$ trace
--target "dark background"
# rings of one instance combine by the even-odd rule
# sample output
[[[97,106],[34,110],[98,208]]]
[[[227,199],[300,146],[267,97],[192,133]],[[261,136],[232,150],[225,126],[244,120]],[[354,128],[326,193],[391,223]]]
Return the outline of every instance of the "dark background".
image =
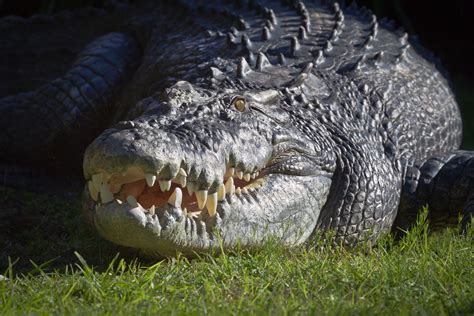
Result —
[[[465,129],[465,139],[464,146],[474,150],[474,90],[474,25],[474,1],[468,0],[434,1],[406,0],[360,0],[358,4],[368,7],[380,18],[385,16],[395,20],[411,34],[416,34],[423,45],[430,50],[440,59],[450,75],[452,85],[462,110]],[[29,16],[36,13],[53,13],[61,10],[89,6],[102,7],[106,1],[102,0],[15,0],[0,0],[0,16],[13,15]]]

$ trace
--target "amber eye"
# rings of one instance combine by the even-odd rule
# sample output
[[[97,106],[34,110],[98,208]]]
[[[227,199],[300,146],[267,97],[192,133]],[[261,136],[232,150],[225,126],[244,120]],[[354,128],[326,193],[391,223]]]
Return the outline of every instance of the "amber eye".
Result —
[[[241,112],[243,112],[247,109],[247,105],[245,99],[241,97],[237,97],[233,100],[233,104],[236,109]]]

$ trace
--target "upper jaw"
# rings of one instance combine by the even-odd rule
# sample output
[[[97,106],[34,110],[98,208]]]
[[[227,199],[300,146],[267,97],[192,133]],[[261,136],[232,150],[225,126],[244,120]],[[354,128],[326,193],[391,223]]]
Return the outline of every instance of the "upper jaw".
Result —
[[[94,141],[86,150],[83,167],[86,180],[90,180],[96,174],[101,173],[112,175],[131,174],[130,168],[140,168],[140,178],[145,178],[146,173],[156,176],[158,180],[171,180],[177,176],[181,169],[185,171],[187,177],[187,181],[195,183],[198,189],[216,189],[223,179],[229,167],[235,167],[236,171],[240,171],[251,174],[264,168],[271,157],[273,149],[267,135],[263,136],[254,130],[248,131],[237,130],[234,134],[224,130],[222,139],[206,139],[204,135],[199,135],[199,139],[185,139],[179,136],[180,130],[171,131],[167,132],[149,123],[131,123],[131,127],[121,127],[107,130]]]

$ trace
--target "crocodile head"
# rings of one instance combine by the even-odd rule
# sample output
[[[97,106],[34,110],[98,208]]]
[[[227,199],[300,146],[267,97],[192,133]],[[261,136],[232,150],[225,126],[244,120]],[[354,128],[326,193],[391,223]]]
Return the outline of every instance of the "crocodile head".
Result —
[[[100,234],[114,243],[139,249],[149,255],[173,255],[178,252],[186,254],[206,251],[219,247],[229,248],[236,245],[254,247],[262,244],[268,237],[279,238],[284,244],[297,244],[306,240],[313,230],[328,194],[334,167],[319,145],[307,137],[303,126],[296,126],[285,100],[284,90],[241,86],[237,88],[205,89],[181,80],[159,97],[151,97],[142,101],[138,107],[146,108],[142,115],[131,121],[124,121],[100,135],[87,149],[84,162],[84,171],[87,182],[84,197],[84,205],[92,215],[96,227]]]

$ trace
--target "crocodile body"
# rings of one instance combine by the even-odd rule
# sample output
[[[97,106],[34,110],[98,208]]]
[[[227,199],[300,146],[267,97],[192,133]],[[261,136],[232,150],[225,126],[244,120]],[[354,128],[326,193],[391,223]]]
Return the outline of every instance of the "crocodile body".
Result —
[[[2,84],[1,112],[0,124],[5,127],[0,139],[3,163],[49,163],[70,155],[81,156],[80,150],[103,128],[111,125],[86,148],[83,166],[85,178],[84,209],[102,236],[118,244],[138,248],[151,255],[171,255],[177,252],[194,253],[219,247],[256,246],[274,236],[291,245],[302,243],[311,236],[333,231],[334,242],[347,244],[375,241],[380,234],[394,227],[409,227],[421,205],[430,205],[430,219],[434,226],[457,223],[458,210],[463,212],[465,223],[470,219],[474,203],[474,153],[458,150],[461,140],[461,120],[457,104],[446,80],[432,56],[390,21],[377,19],[369,10],[352,5],[347,7],[315,1],[232,1],[224,2],[188,1],[154,4],[150,1],[127,7],[119,6],[104,15],[97,11],[70,16],[66,23],[59,17],[22,21],[3,19],[2,38],[13,24],[24,26],[42,22],[37,41],[55,42],[55,38],[79,31],[73,28],[57,31],[58,37],[43,35],[56,23],[70,24],[87,17],[94,27],[71,40],[81,51],[69,69],[74,50],[61,61],[54,72],[35,70],[42,83],[16,73]],[[29,51],[13,44],[11,50]],[[20,63],[26,70],[32,67],[20,59]],[[40,57],[52,53],[39,51]]]

